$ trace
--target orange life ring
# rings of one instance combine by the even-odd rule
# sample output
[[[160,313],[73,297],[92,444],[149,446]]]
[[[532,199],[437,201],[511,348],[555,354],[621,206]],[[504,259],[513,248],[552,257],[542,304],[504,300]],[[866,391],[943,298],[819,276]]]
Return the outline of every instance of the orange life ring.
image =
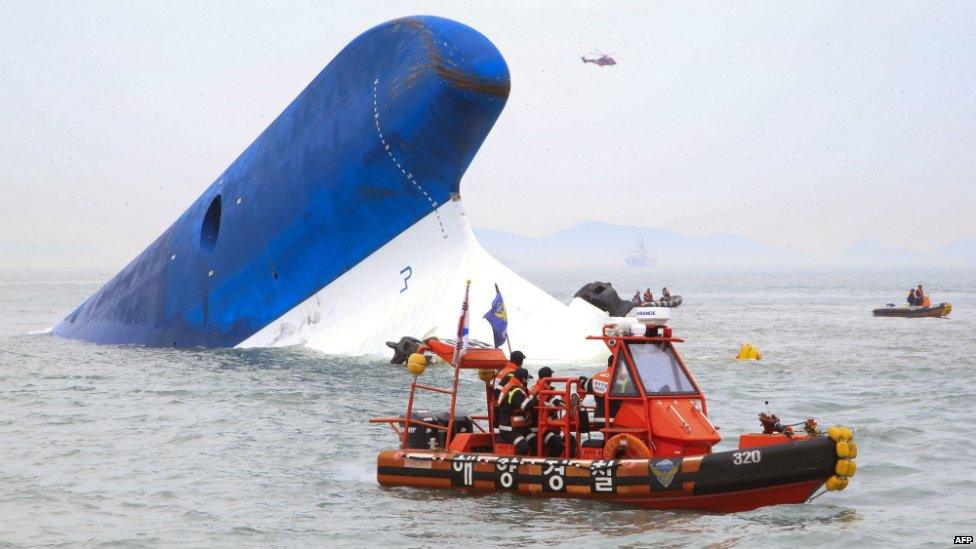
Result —
[[[646,444],[634,435],[621,433],[613,436],[607,442],[604,447],[604,455],[605,459],[615,459],[618,452],[621,448],[624,450],[624,457],[629,459],[648,458],[652,456],[652,453]]]

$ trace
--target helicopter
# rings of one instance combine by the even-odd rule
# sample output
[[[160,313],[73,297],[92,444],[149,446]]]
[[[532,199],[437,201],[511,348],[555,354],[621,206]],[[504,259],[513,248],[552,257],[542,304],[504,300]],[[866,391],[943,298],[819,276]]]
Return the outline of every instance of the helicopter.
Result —
[[[589,54],[597,57],[589,59],[585,56],[581,56],[582,62],[584,63],[592,63],[601,67],[608,66],[612,66],[617,64],[616,60],[613,57],[598,50],[595,50]]]

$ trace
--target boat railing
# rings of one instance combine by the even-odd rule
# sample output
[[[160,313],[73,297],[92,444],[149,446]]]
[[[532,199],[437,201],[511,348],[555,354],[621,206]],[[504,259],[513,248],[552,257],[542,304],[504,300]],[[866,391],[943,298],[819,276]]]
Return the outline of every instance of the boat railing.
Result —
[[[574,432],[579,434],[580,382],[578,377],[553,377],[548,379],[549,384],[558,383],[564,384],[561,388],[540,389],[536,394],[539,401],[537,405],[538,414],[538,429],[536,455],[544,455],[545,435],[555,427],[563,437],[563,457],[568,458],[574,453],[578,452],[581,441],[579,436],[571,436]],[[548,404],[552,397],[559,397],[560,404]],[[551,418],[550,414],[562,415],[562,417]]]
[[[453,377],[451,389],[418,383],[419,374],[413,375],[407,407],[403,422],[403,429],[400,433],[401,449],[408,449],[408,437],[411,425],[418,425],[437,430],[445,431],[444,448],[450,448],[454,431],[458,387],[461,368],[456,363],[453,367]],[[450,395],[451,399],[448,422],[447,426],[438,425],[413,418],[413,407],[417,389]]]

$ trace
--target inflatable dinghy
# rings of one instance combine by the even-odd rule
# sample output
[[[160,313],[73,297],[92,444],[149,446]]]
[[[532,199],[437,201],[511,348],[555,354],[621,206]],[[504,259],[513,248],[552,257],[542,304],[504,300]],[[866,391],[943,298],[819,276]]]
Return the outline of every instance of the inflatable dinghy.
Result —
[[[946,317],[952,312],[952,305],[944,302],[937,305],[928,307],[912,306],[907,306],[897,307],[893,304],[889,304],[885,307],[877,308],[872,311],[875,316],[916,318],[923,317],[937,317],[941,318]]]

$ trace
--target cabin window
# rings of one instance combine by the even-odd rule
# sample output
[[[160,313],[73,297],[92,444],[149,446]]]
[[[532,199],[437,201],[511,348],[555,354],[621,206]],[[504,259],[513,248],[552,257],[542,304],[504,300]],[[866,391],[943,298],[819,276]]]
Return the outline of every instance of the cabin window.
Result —
[[[610,396],[633,397],[639,396],[638,390],[631,376],[626,357],[621,352],[616,371],[610,391]]]
[[[635,362],[645,390],[646,394],[657,394],[694,393],[695,389],[674,353],[669,343],[662,342],[629,344],[629,350]]]

